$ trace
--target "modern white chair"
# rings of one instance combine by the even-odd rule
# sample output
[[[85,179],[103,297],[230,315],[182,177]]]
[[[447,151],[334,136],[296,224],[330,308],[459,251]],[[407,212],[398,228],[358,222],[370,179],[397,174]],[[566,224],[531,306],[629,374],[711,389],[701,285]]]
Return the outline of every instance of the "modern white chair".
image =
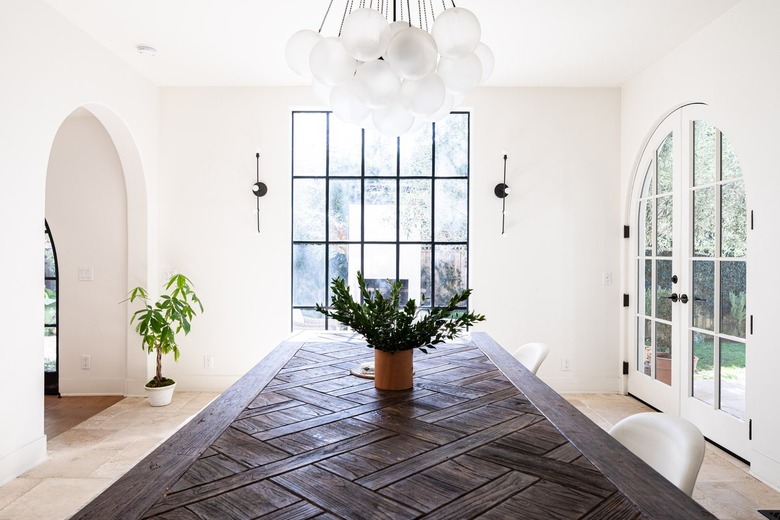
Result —
[[[549,348],[547,344],[535,342],[525,344],[517,348],[512,355],[535,375],[538,369],[549,353]]]
[[[690,422],[680,417],[658,412],[648,412],[632,415],[618,422],[609,432],[614,438],[676,486],[691,496],[705,453],[705,440],[699,429]]]

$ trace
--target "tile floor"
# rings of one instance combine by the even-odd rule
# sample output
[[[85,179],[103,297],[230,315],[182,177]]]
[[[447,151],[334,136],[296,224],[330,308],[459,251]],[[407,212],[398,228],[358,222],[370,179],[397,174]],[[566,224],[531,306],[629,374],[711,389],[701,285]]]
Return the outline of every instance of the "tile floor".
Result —
[[[18,478],[0,487],[0,520],[58,520],[68,518],[97,495],[211,401],[218,394],[177,392],[171,405],[160,408],[149,407],[143,398],[127,398],[48,442],[49,459]],[[693,497],[720,519],[746,519],[765,520],[757,509],[780,509],[780,494],[749,475],[747,466],[717,448],[708,445],[704,463],[700,472]],[[566,398],[592,420],[606,429],[627,415],[649,410],[643,404],[629,397],[609,394],[566,394]]]

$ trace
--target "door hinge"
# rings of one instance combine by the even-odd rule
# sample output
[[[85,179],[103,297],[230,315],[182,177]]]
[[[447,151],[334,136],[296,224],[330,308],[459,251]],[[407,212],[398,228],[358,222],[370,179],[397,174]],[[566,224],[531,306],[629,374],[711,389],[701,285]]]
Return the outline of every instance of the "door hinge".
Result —
[[[623,294],[623,307],[629,307],[630,303],[629,302],[629,295],[627,294]]]
[[[749,440],[752,440],[752,419],[749,419],[749,430],[748,434]]]
[[[623,238],[629,238],[630,236],[630,226],[626,225],[624,225],[623,230]]]
[[[622,366],[622,374],[624,375],[628,375],[629,373],[629,364],[627,361],[623,361]]]
[[[750,315],[749,326],[750,334],[753,335],[753,315]]]

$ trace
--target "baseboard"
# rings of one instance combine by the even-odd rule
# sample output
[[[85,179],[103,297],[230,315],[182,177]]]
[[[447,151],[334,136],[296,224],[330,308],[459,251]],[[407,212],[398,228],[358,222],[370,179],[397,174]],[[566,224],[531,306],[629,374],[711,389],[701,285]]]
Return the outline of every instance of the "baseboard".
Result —
[[[558,393],[609,393],[616,394],[620,392],[620,377],[614,377],[595,378],[567,377],[541,377],[541,379]]]
[[[43,435],[30,443],[0,458],[0,486],[19,476],[47,459],[46,436]]]
[[[750,463],[750,474],[772,488],[776,491],[780,492],[780,462],[773,459],[754,449],[752,455]]]
[[[60,395],[79,395],[125,395],[125,379],[60,379],[59,384]]]

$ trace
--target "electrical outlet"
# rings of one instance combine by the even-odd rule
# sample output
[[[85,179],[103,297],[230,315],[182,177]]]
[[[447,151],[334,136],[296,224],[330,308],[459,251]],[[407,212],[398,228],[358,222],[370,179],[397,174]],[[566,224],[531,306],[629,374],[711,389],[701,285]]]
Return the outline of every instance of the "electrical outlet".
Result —
[[[91,367],[91,360],[89,355],[82,355],[81,358],[81,369],[85,370],[89,370]]]
[[[214,356],[212,355],[204,355],[204,368],[207,369],[214,369]]]
[[[564,371],[570,371],[570,359],[568,358],[562,358],[561,363],[561,370]]]

